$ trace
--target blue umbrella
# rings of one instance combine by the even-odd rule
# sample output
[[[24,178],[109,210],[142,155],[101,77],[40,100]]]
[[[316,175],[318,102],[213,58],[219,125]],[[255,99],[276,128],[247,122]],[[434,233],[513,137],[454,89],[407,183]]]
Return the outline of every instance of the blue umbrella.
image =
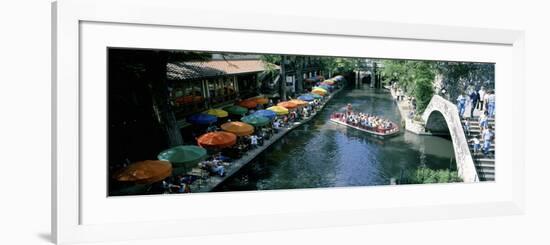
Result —
[[[321,84],[323,85],[317,86],[323,88],[328,91],[330,88],[330,86],[325,84]]]
[[[269,118],[271,120],[275,119],[277,115],[276,113],[270,110],[257,110],[253,115],[261,116]]]
[[[315,99],[312,95],[306,94],[302,95],[297,98],[304,101],[313,101]]]
[[[319,99],[323,98],[321,95],[313,93],[310,93],[306,95],[312,96],[314,99]]]
[[[195,114],[187,118],[187,120],[189,123],[202,125],[207,125],[213,123],[214,123],[217,121],[217,117],[212,115],[206,114]]]
[[[332,92],[333,90],[333,86],[331,85],[325,84],[323,84],[318,87],[320,87],[328,91],[328,92]]]

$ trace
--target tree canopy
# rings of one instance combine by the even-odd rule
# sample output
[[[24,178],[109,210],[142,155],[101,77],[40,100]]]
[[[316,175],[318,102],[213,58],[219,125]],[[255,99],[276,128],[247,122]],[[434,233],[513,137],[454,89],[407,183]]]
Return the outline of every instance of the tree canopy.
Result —
[[[435,62],[427,61],[397,60],[383,60],[382,62],[383,66],[381,70],[387,84],[388,82],[395,81],[403,89],[405,93],[415,98],[417,105],[417,113],[422,113],[428,104],[434,93],[433,86],[433,82],[435,78],[436,64]]]
[[[488,63],[457,62],[456,62],[443,61],[438,63],[437,68],[437,72],[442,75],[443,81],[442,79],[443,86],[447,92],[445,96],[450,100],[456,99],[460,93],[467,93],[474,89],[478,90],[482,86],[488,89],[494,89],[494,82],[495,78],[494,71],[494,64]]]

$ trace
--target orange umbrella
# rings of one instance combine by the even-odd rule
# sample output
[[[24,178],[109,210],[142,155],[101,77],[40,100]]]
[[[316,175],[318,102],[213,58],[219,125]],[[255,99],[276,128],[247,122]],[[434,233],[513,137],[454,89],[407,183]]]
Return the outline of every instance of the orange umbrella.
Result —
[[[258,104],[255,100],[247,99],[248,100],[244,100],[239,103],[239,107],[240,106],[250,109],[256,108],[257,104]]]
[[[234,121],[236,122],[228,122],[221,125],[222,130],[232,133],[233,133],[238,136],[244,136],[252,134],[254,132],[254,128],[252,125],[242,122]]]
[[[141,184],[149,184],[157,182],[162,180],[166,178],[172,174],[172,165],[169,161],[155,160],[145,160],[147,161],[142,161],[131,164],[113,175],[116,180],[123,182],[133,182]]]
[[[288,102],[290,102],[294,103],[299,106],[304,106],[308,104],[308,102],[301,100],[297,99],[293,99]]]
[[[288,101],[283,101],[285,102],[281,102],[276,105],[283,107],[284,107],[288,109],[293,109],[297,107],[298,105],[295,103]]]
[[[269,99],[264,97],[259,97],[261,98],[256,98],[255,101],[257,104],[267,104],[269,103]]]
[[[219,148],[217,149],[226,148],[232,146],[236,143],[237,136],[235,134],[227,132],[219,131],[215,132],[212,132],[204,134],[197,139],[198,144],[203,147],[208,148]]]

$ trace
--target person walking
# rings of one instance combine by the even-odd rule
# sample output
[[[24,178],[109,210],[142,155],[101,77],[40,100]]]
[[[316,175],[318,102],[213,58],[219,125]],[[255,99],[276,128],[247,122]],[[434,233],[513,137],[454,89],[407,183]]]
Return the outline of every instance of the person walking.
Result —
[[[473,138],[474,153],[477,154],[480,150],[480,140],[476,137]]]
[[[487,101],[488,105],[488,114],[489,118],[494,118],[495,112],[495,95],[494,91],[490,91],[489,94]]]
[[[483,111],[484,107],[484,97],[486,93],[484,86],[481,86],[480,90],[478,92],[479,98],[478,109],[482,111]]]
[[[493,135],[492,131],[490,127],[488,127],[488,128],[484,130],[482,135],[483,139],[483,151],[484,155],[488,155],[491,146],[491,142]]]
[[[474,89],[470,94],[471,107],[470,110],[470,118],[473,118],[474,116],[474,111],[476,108],[480,97],[477,91]]]
[[[462,119],[464,114],[466,101],[466,96],[465,96],[462,94],[460,94],[457,99],[457,105],[459,112],[460,119],[461,117]]]
[[[466,136],[470,136],[470,125],[469,120],[466,120],[464,124],[464,127],[465,133],[468,135]]]
[[[483,110],[486,111],[488,111],[488,102],[489,94],[487,90],[484,95],[483,99],[484,103],[483,101],[484,106]]]
[[[480,115],[479,120],[479,124],[481,129],[486,129],[488,126],[488,120],[487,116],[488,112],[486,111],[485,111]]]

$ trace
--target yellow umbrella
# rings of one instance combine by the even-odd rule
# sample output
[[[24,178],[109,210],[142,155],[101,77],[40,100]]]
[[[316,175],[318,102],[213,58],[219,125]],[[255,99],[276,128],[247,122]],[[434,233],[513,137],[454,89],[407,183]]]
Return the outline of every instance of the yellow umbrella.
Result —
[[[319,90],[324,91],[325,93],[329,93],[328,92],[325,88],[321,87],[313,87],[313,90],[311,91]]]
[[[291,102],[299,106],[303,106],[308,105],[308,102],[298,99],[293,99],[288,101]]]
[[[228,112],[224,110],[220,109],[210,109],[206,111],[206,114],[212,115],[217,117],[220,118],[226,117],[228,116]]]
[[[323,96],[327,94],[326,90],[322,89],[313,89],[311,93],[317,94]]]
[[[266,109],[269,110],[270,110],[274,112],[278,115],[285,115],[289,113],[288,109],[284,108],[286,107],[278,106],[273,106]]]
[[[233,133],[238,136],[244,136],[252,134],[254,132],[254,128],[252,125],[245,123],[236,121],[234,122],[228,122],[221,125],[222,130]]]

